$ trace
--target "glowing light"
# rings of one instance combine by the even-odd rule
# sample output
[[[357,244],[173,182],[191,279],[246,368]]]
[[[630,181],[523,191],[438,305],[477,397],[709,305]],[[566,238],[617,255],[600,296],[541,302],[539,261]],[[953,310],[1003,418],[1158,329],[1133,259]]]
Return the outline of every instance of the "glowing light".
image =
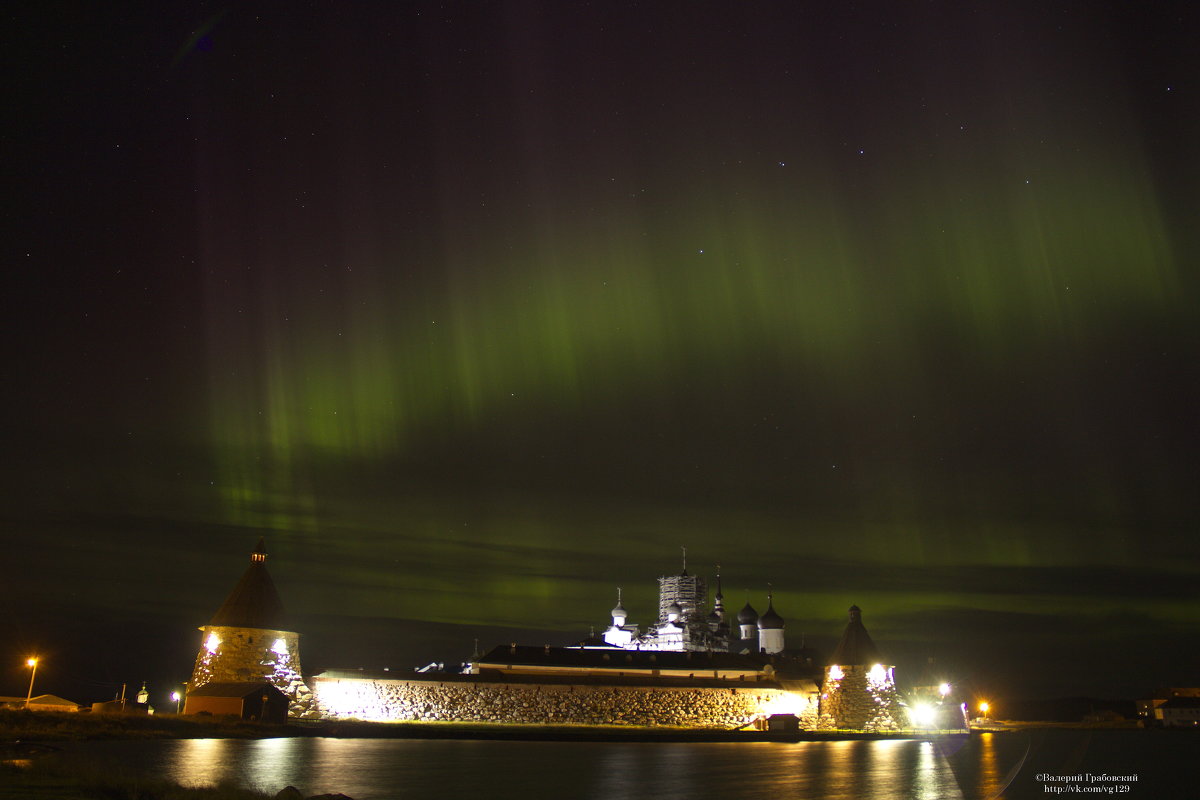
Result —
[[[27,659],[26,663],[31,669],[31,675],[25,704],[27,709],[28,708],[32,695],[35,678],[39,661],[38,657],[31,657]]]
[[[885,683],[887,676],[887,672],[881,664],[875,664],[868,673],[868,678],[871,683],[875,685],[879,685]]]
[[[349,682],[321,682],[313,688],[321,707],[334,716],[341,718],[351,718],[369,721],[394,721],[399,720],[418,721],[422,718],[419,713],[404,709],[391,708],[380,697],[373,686],[351,681]],[[440,709],[432,706],[428,709],[435,714],[440,713]]]
[[[937,707],[927,704],[918,704],[909,709],[910,719],[914,725],[924,727],[930,727],[935,724],[937,716]]]
[[[286,655],[288,652],[286,643],[283,638],[277,638],[273,644],[271,650],[278,655]]]
[[[792,692],[784,692],[769,699],[761,705],[761,712],[768,716],[776,714],[790,714],[800,717],[810,705],[804,695]]]
[[[979,710],[981,714],[986,715],[988,712],[990,707],[989,703],[985,701],[979,704]]]
[[[209,653],[215,653],[221,643],[219,637],[214,633],[210,633],[205,643],[205,647]]]
[[[844,676],[843,671],[839,665],[832,665],[829,669],[829,678],[832,680],[841,680]]]
[[[947,696],[951,692],[951,688],[950,684],[946,683],[941,683],[938,688],[939,693],[943,697]]]

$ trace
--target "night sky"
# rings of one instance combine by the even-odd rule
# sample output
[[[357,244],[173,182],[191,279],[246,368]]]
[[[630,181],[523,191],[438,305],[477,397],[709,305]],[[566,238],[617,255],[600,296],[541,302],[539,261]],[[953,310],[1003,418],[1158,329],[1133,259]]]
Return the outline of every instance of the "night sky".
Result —
[[[990,698],[1143,694],[1157,686],[1199,683],[1200,225],[1200,12],[1189,2],[545,3],[17,3],[5,5],[2,49],[6,74],[4,288],[2,694],[25,694],[27,654],[41,654],[37,688],[88,701],[148,679],[156,702],[189,676],[203,626],[240,575],[258,538],[302,641],[305,667],[410,667],[509,642],[567,644],[605,626],[620,585],[633,622],[653,622],[657,576],[677,571],[683,544],[693,573],[722,573],[728,605],[765,607],[769,582],[790,640],[831,652],[852,602],[906,684],[927,666]]]

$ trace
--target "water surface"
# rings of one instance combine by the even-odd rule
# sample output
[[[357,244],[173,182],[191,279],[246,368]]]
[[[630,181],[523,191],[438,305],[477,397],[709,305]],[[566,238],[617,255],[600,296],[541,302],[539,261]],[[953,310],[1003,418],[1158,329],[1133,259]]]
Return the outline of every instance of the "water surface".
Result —
[[[529,742],[517,741],[293,738],[258,740],[219,739],[74,743],[61,755],[65,760],[118,762],[135,771],[169,778],[189,787],[231,781],[272,793],[291,784],[308,794],[340,792],[358,800],[445,796],[503,798],[653,798],[657,800],[805,799],[838,800],[980,800],[1054,796],[1039,776],[1087,771],[1113,774],[1136,773],[1139,779],[1123,798],[1175,797],[1200,737],[1157,731],[1036,731],[1019,733],[977,734],[966,740],[936,742],[909,740],[777,743]]]

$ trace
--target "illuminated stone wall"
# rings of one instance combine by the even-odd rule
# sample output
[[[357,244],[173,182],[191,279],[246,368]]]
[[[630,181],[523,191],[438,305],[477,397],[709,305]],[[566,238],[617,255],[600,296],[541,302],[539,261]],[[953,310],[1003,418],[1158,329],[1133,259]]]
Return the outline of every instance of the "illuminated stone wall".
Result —
[[[328,719],[357,719],[373,721],[441,721],[546,724],[665,726],[724,729],[735,728],[772,713],[793,713],[801,717],[801,725],[810,729],[817,725],[817,699],[775,688],[757,687],[718,688],[648,687],[507,683],[478,681],[448,682],[406,680],[335,679],[316,676],[311,681],[319,705]]]
[[[319,717],[312,692],[302,678],[299,651],[299,633],[286,631],[218,626],[205,626],[202,630],[202,637],[191,680],[188,685],[189,691],[211,682],[237,682],[265,680],[280,689],[290,700],[289,715],[293,717]]]
[[[861,665],[827,667],[824,685],[820,703],[820,727],[845,730],[894,731],[904,727],[904,717],[894,682],[893,668],[880,665],[869,667]]]

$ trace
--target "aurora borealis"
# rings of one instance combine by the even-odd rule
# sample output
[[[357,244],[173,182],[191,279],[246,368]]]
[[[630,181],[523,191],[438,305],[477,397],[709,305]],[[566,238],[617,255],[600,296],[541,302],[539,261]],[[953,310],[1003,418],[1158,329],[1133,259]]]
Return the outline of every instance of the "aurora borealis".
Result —
[[[857,602],[876,641],[916,670],[932,655],[953,678],[1003,696],[1124,692],[1195,683],[1200,363],[1196,275],[1200,121],[1195,10],[1184,4],[1046,3],[921,5],[472,3],[461,4],[151,4],[125,11],[64,5],[13,10],[6,37],[17,85],[12,194],[21,208],[6,239],[11,356],[6,383],[5,641],[19,645],[3,694],[19,688],[24,649],[47,653],[39,674],[82,696],[146,678],[164,685],[190,670],[194,629],[216,610],[259,535],[268,539],[271,571],[302,634],[305,666],[411,666],[523,635],[528,643],[575,641],[602,625],[621,585],[634,623],[652,622],[654,577],[676,568],[681,544],[697,572],[723,571],[728,605],[763,604],[769,581],[791,640],[831,645]]]

